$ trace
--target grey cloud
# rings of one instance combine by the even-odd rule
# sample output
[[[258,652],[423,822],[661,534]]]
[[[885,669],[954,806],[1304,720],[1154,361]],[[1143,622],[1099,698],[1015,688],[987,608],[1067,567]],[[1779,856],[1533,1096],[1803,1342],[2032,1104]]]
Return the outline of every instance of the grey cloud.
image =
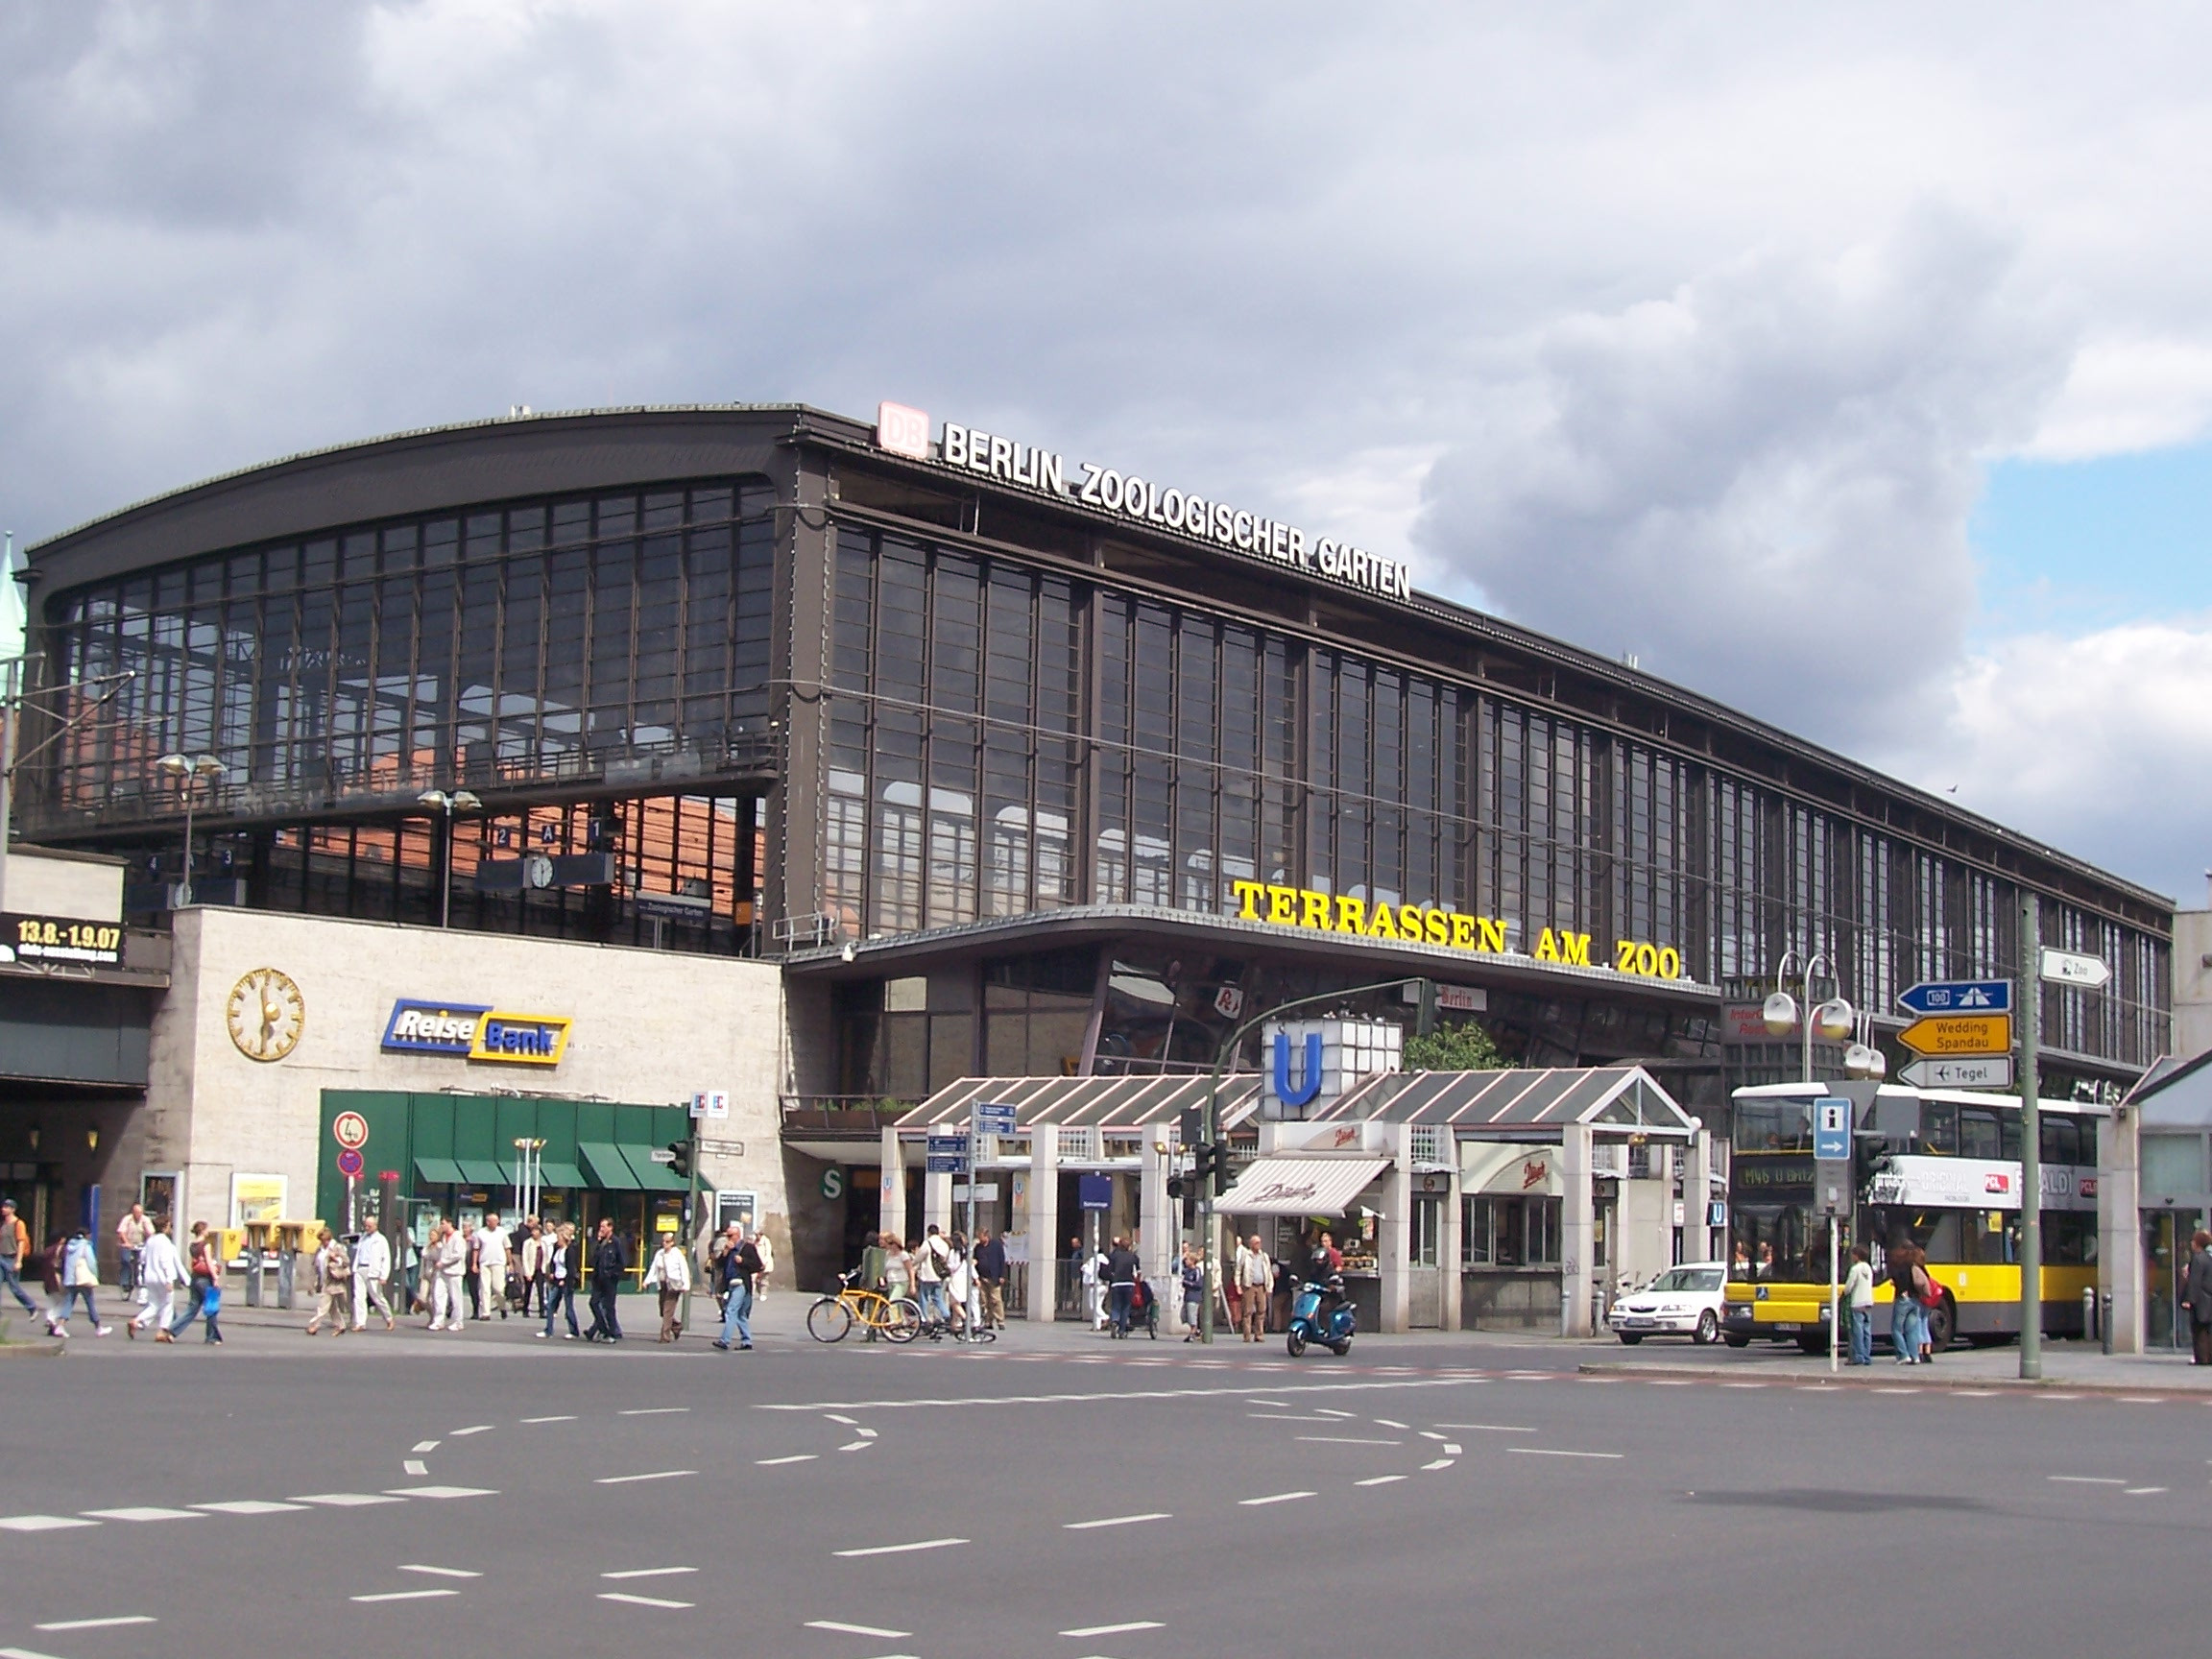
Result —
[[[1507,615],[1607,653],[1633,651],[1647,668],[1792,727],[1848,744],[1910,715],[1912,699],[1958,662],[1974,593],[1964,520],[1978,489],[1976,452],[2011,434],[2064,373],[2066,334],[2008,292],[2012,252],[2006,241],[1952,214],[1921,210],[1880,244],[1829,258],[1771,252],[1730,264],[1661,300],[1554,324],[1535,341],[1530,377],[1431,471],[1415,538],[1430,561]]]

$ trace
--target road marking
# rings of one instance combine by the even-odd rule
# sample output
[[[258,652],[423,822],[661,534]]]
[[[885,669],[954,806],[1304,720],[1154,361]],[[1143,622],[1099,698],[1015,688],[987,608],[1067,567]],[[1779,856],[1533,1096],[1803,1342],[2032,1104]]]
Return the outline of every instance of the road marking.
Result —
[[[1915,1394],[1923,1390],[1917,1386],[1879,1386],[1872,1391],[1881,1395],[1901,1395]]]
[[[435,1500],[448,1500],[481,1496],[497,1495],[496,1490],[447,1485],[426,1485],[408,1488],[389,1490],[389,1495],[401,1498],[420,1498]]]
[[[1329,1423],[1341,1420],[1335,1417],[1319,1415],[1254,1412],[1247,1412],[1248,1419],[1262,1421],[1283,1421],[1304,1423]]]
[[[243,1516],[260,1515],[301,1510],[304,1505],[297,1503],[280,1503],[252,1500],[244,1500],[194,1504],[192,1508],[213,1512]]]
[[[1312,1491],[1291,1491],[1272,1495],[1238,1501],[1241,1506],[1259,1506],[1310,1498],[1317,1495]]]
[[[834,1403],[846,1410],[1006,1406],[1011,1405],[1215,1398],[1246,1395],[1246,1388],[1224,1386],[1176,1389],[1116,1390],[990,1396],[909,1397]],[[1479,1380],[1454,1377],[1362,1382],[1345,1382],[1294,1385],[1284,1392],[1308,1393],[1465,1387]],[[751,1408],[785,1412],[821,1412],[821,1404],[756,1403]]]
[[[1387,1475],[1363,1479],[1354,1482],[1355,1486],[1366,1487],[1398,1482],[1409,1479],[1404,1475]]]
[[[2082,1396],[2071,1393],[2038,1393],[2032,1397],[2047,1400],[2057,1401],[2079,1401]]]
[[[411,1563],[400,1564],[397,1570],[424,1575],[464,1579],[474,1579],[484,1576],[482,1572],[448,1567],[431,1564]]]
[[[692,1476],[698,1474],[697,1470],[682,1469],[597,1479],[594,1483],[603,1484],[632,1483]]]
[[[429,1439],[418,1443],[410,1449],[415,1454],[423,1455],[435,1451],[441,1443],[438,1439]]]
[[[1441,1449],[1445,1454],[1455,1456],[1462,1455],[1462,1448],[1458,1443],[1451,1442],[1444,1442]]]
[[[1373,1419],[1376,1425],[1401,1431],[1407,1431],[1410,1425],[1393,1420],[1383,1419]]]
[[[868,1449],[872,1443],[868,1440],[861,1439],[840,1445],[836,1450],[840,1452],[852,1452]]]
[[[1982,1390],[1953,1389],[1954,1397],[1974,1398],[1987,1398],[1996,1397],[2000,1390]]]
[[[1449,1457],[1444,1457],[1426,1463],[1420,1467],[1425,1471],[1436,1471],[1446,1469],[1453,1466],[1455,1460]]]
[[[1670,1379],[1652,1379],[1647,1380],[1647,1385],[1663,1387],[1689,1386],[1693,1385],[1689,1380]]]
[[[698,1572],[697,1568],[690,1566],[668,1566],[651,1568],[603,1572],[600,1575],[608,1580],[623,1580],[686,1575]],[[905,1633],[884,1632],[881,1634],[902,1634]]]
[[[425,1477],[428,1472],[426,1463],[420,1459],[409,1458],[403,1462],[403,1473],[417,1477]]]
[[[2132,1397],[2118,1397],[2115,1403],[2126,1404],[2165,1404],[2164,1398],[2155,1396],[2134,1396]]]
[[[1432,1431],[1422,1431],[1422,1436],[1432,1440],[1441,1441],[1447,1438],[1445,1434]]]
[[[1723,1387],[1735,1389],[1764,1389],[1768,1384],[1759,1382],[1731,1382],[1721,1383]]]
[[[2157,1494],[2167,1492],[2169,1488],[2162,1486],[2127,1487],[2125,1495],[2136,1496]]]
[[[617,1415],[632,1416],[688,1413],[690,1407],[673,1407],[634,1408],[617,1411]]]
[[[2126,1482],[2125,1479],[2068,1476],[2059,1475],[2046,1478],[2052,1482],[2125,1486]]]
[[[0,1648],[0,1659],[55,1659],[55,1656],[28,1649],[11,1647]]]
[[[1173,1518],[1168,1512],[1149,1512],[1064,1524],[1064,1529],[1094,1529],[1168,1519]],[[1100,1632],[1062,1632],[1062,1634],[1088,1634]]]
[[[533,1425],[577,1421],[577,1417],[572,1414],[533,1417],[519,1420],[523,1425]]]
[[[1247,1405],[1279,1410],[1288,1410],[1287,1403],[1267,1399],[1253,1398],[1246,1400]]]
[[[1340,1409],[1325,1407],[1315,1407],[1324,1415],[1340,1418],[1348,1418],[1358,1415],[1354,1412]]]
[[[966,1545],[970,1540],[950,1537],[895,1545],[835,1551],[834,1555],[843,1558],[856,1558],[932,1550]]]
[[[157,1621],[152,1616],[132,1615],[129,1616],[116,1616],[39,1623],[34,1626],[38,1630],[57,1632],[151,1624]]]
[[[450,1589],[439,1588],[355,1595],[349,1597],[349,1600],[359,1603],[376,1603],[446,1598],[458,1596],[460,1592]]]
[[[344,1492],[296,1496],[291,1502],[306,1504],[319,1504],[336,1507],[352,1507],[393,1503],[405,1501],[397,1497],[381,1494],[345,1493]]]
[[[815,1459],[818,1455],[810,1454],[803,1454],[757,1460],[757,1466],[770,1467],[797,1463]]]
[[[35,1514],[12,1517],[0,1518],[0,1529],[27,1532],[98,1526],[100,1522],[80,1518]]]
[[[860,1438],[873,1439],[878,1437],[878,1431],[873,1429],[862,1427],[855,1428],[855,1432]]]
[[[849,1427],[854,1427],[857,1426],[855,1419],[831,1412],[825,1414],[830,1421],[836,1422]]]
[[[152,1506],[135,1506],[84,1512],[88,1516],[106,1520],[132,1522],[151,1522],[180,1519],[202,1518],[198,1511]]]
[[[1338,1436],[1300,1435],[1295,1438],[1300,1443],[1346,1444],[1367,1446],[1398,1446],[1405,1443],[1401,1440],[1392,1438]]]
[[[1493,1424],[1464,1423],[1447,1423],[1437,1426],[1445,1430],[1499,1432],[1507,1433],[1528,1433],[1537,1431],[1534,1427]]]
[[[1164,1628],[1162,1622],[1148,1621],[1133,1621],[1122,1623],[1068,1629],[1058,1632],[1065,1637],[1083,1638]]]
[[[1576,1451],[1519,1447],[1507,1448],[1509,1454],[1593,1459],[1619,1460],[1626,1455],[1619,1453]]]
[[[490,1431],[494,1425],[486,1424],[465,1427],[448,1431],[451,1437],[463,1437],[476,1434]]]
[[[596,1598],[600,1599],[666,1610],[682,1610],[693,1608],[696,1604],[692,1602],[647,1597],[619,1592],[602,1592]]]
[[[860,1625],[853,1623],[826,1620],[807,1621],[803,1627],[840,1633],[888,1639],[901,1639],[913,1633],[907,1631]]]

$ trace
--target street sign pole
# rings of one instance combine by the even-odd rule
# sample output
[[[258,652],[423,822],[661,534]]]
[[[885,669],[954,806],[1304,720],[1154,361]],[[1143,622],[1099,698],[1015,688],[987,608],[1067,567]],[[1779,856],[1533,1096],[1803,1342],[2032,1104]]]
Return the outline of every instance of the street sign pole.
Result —
[[[963,1310],[963,1322],[969,1335],[974,1336],[974,1321],[969,1315],[975,1297],[975,1205],[980,1158],[978,1101],[972,1096],[970,1109],[968,1172],[965,1240],[968,1262],[967,1281],[969,1296]]]
[[[1853,1104],[1847,1097],[1830,1096],[1814,1102],[1815,1175],[1823,1190],[1822,1205],[1826,1215],[1831,1275],[1828,1310],[1830,1371],[1838,1369],[1838,1347],[1842,1312],[1839,1305],[1839,1224],[1842,1218],[1835,1183],[1840,1166],[1847,1180],[1851,1162]]]
[[[2022,1106],[2021,1202],[2022,1206],[2020,1377],[2024,1380],[2041,1379],[2041,1199],[2038,1082],[2037,1073],[2042,998],[2039,901],[2031,891],[2023,897],[2020,955],[2025,1005],[2020,1012],[2020,1095]]]

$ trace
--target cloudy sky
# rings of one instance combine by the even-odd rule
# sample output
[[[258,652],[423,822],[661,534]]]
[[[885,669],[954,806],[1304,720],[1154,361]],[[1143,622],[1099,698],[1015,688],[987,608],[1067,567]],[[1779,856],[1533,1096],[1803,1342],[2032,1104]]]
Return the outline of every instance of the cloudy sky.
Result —
[[[859,415],[886,397],[1286,516],[1413,559],[1419,582],[1722,698],[2198,905],[2212,848],[2212,288],[2201,279],[2212,236],[2212,15],[2198,8],[830,4],[534,0],[12,7],[0,13],[0,524],[32,541],[133,498],[300,447],[532,407],[795,398]]]

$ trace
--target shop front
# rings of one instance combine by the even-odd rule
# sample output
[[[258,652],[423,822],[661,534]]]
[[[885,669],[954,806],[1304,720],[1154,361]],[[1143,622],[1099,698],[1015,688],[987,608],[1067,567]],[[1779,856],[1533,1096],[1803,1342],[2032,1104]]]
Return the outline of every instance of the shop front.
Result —
[[[1324,1241],[1341,1257],[1345,1294],[1358,1311],[1362,1330],[1382,1330],[1383,1308],[1378,1250],[1382,1178],[1391,1166],[1390,1159],[1355,1153],[1312,1156],[1262,1156],[1246,1166],[1231,1190],[1216,1201],[1215,1214],[1226,1218],[1230,1240],[1258,1241],[1261,1250],[1282,1266],[1267,1311],[1268,1331],[1286,1330],[1290,1302],[1304,1277],[1305,1265]]]

